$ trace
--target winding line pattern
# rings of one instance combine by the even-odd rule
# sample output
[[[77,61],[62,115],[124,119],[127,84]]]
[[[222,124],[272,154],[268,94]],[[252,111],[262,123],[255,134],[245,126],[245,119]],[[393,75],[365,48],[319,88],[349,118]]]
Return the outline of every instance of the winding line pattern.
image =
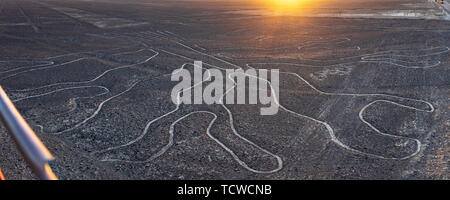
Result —
[[[380,94],[336,93],[323,91],[317,88],[298,73],[280,70],[282,74],[294,77],[304,83],[318,94],[330,96],[371,97],[381,98],[368,103],[360,110],[358,116],[361,122],[369,127],[380,135],[392,138],[403,139],[414,141],[416,145],[415,151],[408,155],[400,157],[389,157],[382,155],[365,152],[354,148],[343,142],[336,136],[333,128],[329,123],[292,110],[280,104],[279,100],[273,95],[274,100],[282,110],[295,116],[320,124],[326,128],[331,141],[338,146],[350,152],[357,154],[380,159],[403,160],[416,156],[421,151],[421,143],[418,139],[386,133],[378,129],[364,118],[366,110],[378,103],[385,103],[411,110],[422,112],[432,113],[435,109],[431,103],[427,101],[386,94]],[[223,103],[223,98],[238,85],[232,77],[228,77],[235,85],[224,93],[219,104],[226,111],[229,121],[229,127],[235,136],[246,143],[277,160],[277,166],[269,170],[261,170],[253,168],[241,158],[233,150],[211,134],[211,130],[218,117],[216,113],[209,111],[194,111],[184,115],[172,122],[169,128],[169,135],[167,143],[158,151],[147,159],[139,161],[110,158],[104,158],[99,161],[110,162],[144,163],[153,161],[163,155],[173,146],[175,129],[176,125],[186,118],[199,114],[208,114],[214,118],[210,120],[206,131],[206,135],[228,153],[241,166],[247,170],[256,173],[265,174],[279,172],[283,167],[283,159],[278,155],[262,147],[240,134],[235,127],[235,122],[232,111]],[[344,64],[365,63],[382,63],[409,69],[426,69],[440,66],[440,61],[430,64],[416,65],[415,59],[427,57],[444,55],[450,51],[450,47],[433,47],[426,49],[422,49],[420,55],[415,56],[406,54],[415,53],[411,50],[392,50],[354,56],[344,57],[332,61],[339,61],[344,63],[329,65],[314,65],[276,62],[254,63],[246,63],[245,67],[256,69],[256,66],[275,65],[305,67],[317,67],[326,68]],[[65,86],[65,87],[42,93],[14,99],[14,103],[69,90],[92,88],[98,88],[104,91],[91,96],[77,97],[73,98],[74,106],[69,112],[75,111],[78,99],[93,98],[107,95],[111,92],[107,87],[99,85],[89,85],[113,71],[147,63],[163,52],[169,55],[191,61],[196,59],[172,52],[165,49],[151,47],[145,42],[140,43],[146,47],[135,51],[127,51],[111,54],[113,56],[119,56],[129,54],[134,54],[148,50],[155,54],[143,60],[130,65],[124,65],[109,69],[89,80],[73,82],[60,82],[33,88],[9,90],[15,92],[31,92],[58,86]],[[139,39],[143,41],[160,40],[168,40],[189,52],[205,56],[236,69],[244,69],[229,60],[233,59],[227,56],[225,60],[207,53],[207,49],[198,45],[192,45],[197,48],[185,44],[185,39],[172,32],[159,30],[135,33],[121,34],[112,33],[101,35],[97,37],[114,38]],[[182,93],[208,81],[208,79],[178,93],[176,107],[172,110],[147,122],[145,127],[141,134],[135,138],[122,144],[106,148],[102,150],[92,152],[92,156],[131,146],[142,140],[151,130],[152,124],[178,112],[181,105],[180,98]],[[16,68],[0,72],[0,74],[13,73],[1,78],[0,81],[6,81],[19,75],[35,71],[55,68],[87,59],[86,57],[82,57],[56,65],[53,61],[35,61],[41,64]],[[139,80],[133,82],[124,90],[103,100],[92,114],[70,128],[47,134],[59,135],[70,132],[83,126],[96,117],[101,111],[106,103],[131,91],[136,85],[145,80]],[[297,47],[299,51],[331,43],[338,45],[351,41],[350,37],[328,41],[311,41]],[[426,105],[428,109],[423,109],[389,100],[394,99],[400,102],[404,100]],[[264,81],[270,86],[272,94],[276,92],[270,81],[244,72],[243,75]],[[74,55],[80,55],[84,53],[90,53],[95,51],[72,53],[45,58],[48,60]],[[227,69],[204,61],[203,65],[221,70]],[[184,63],[178,70],[183,69],[192,63]],[[44,128],[41,124],[36,126],[44,133]],[[210,71],[205,67],[209,79],[211,76]],[[318,61],[313,59],[301,58],[301,60]],[[360,51],[360,47],[356,45],[355,50]],[[218,53],[219,57],[225,57]],[[345,61],[355,59],[355,61]]]

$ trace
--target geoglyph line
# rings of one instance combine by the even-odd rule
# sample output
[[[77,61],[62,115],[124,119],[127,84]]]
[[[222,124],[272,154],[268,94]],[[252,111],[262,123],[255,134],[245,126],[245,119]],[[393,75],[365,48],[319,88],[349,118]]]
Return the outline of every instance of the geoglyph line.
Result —
[[[44,86],[36,88],[20,90],[14,90],[17,91],[29,91],[46,88],[54,86],[63,85],[80,84],[84,84],[91,83],[97,80],[102,77],[106,74],[112,71],[137,65],[143,64],[148,62],[160,53],[150,49],[148,49],[155,53],[154,55],[141,62],[134,64],[130,65],[126,65],[110,69],[105,71],[96,77],[92,79],[87,81],[73,82],[67,82],[51,84]],[[75,129],[81,126],[96,116],[100,111],[105,103],[131,90],[138,82],[136,82],[130,87],[124,91],[107,99],[100,103],[95,112],[87,118],[73,127],[54,133],[48,133],[51,134],[59,135],[61,134]],[[109,89],[102,86],[79,86],[77,87],[69,87],[55,90],[45,93],[22,98],[16,100],[13,102],[21,101],[27,99],[39,97],[47,95],[66,90],[82,88],[91,87],[99,87],[104,88],[107,92],[96,95],[93,97],[104,95],[110,92]],[[30,70],[16,74],[28,73],[27,72],[56,67],[61,65],[55,65],[57,66],[46,67],[35,69]],[[80,58],[72,61],[61,64],[62,65],[71,63],[76,62],[84,58]],[[86,97],[75,97],[74,100],[82,98]],[[14,76],[13,74],[7,78]],[[39,127],[43,127],[40,124]],[[72,109],[73,111],[76,107]],[[44,132],[43,130],[40,131]]]
[[[19,67],[3,71],[0,72],[0,74],[8,73],[11,72],[23,69],[27,69],[32,68],[46,66],[52,65],[55,63],[52,61],[0,61],[1,62],[42,62],[43,64],[34,65],[30,66]]]
[[[278,100],[275,98],[276,101],[279,106],[286,111],[298,116],[317,122],[325,126],[329,132],[329,137],[330,135],[332,141],[338,145],[352,152],[364,155],[378,158],[385,159],[401,160],[410,158],[416,155],[420,150],[420,140],[404,137],[401,138],[412,139],[417,143],[417,151],[407,156],[398,158],[394,157],[386,157],[378,155],[367,153],[354,149],[343,143],[335,136],[334,131],[330,125],[326,122],[292,111],[283,106],[279,104]],[[324,92],[319,90],[299,75],[295,73],[281,72],[284,73],[295,75],[303,81],[310,87],[314,90],[322,94],[329,95],[352,96],[379,96],[395,98],[401,100],[409,100],[413,101],[427,104],[431,110],[425,110],[419,109],[409,106],[386,100],[383,101],[392,103],[392,104],[410,109],[413,109],[417,111],[434,112],[434,108],[431,103],[421,100],[414,99],[397,96],[393,95],[381,94],[362,94],[340,93],[332,93]],[[374,126],[370,125],[372,129],[382,135],[396,137],[401,137],[390,134],[384,133],[375,128]],[[363,113],[366,108],[374,104],[373,102],[367,105],[362,109],[360,113]],[[267,82],[271,87],[273,93],[275,92],[269,80],[263,79],[262,80]],[[367,124],[368,122],[360,114],[360,120]],[[209,57],[215,58],[213,55]],[[248,63],[247,67],[251,67]],[[230,62],[224,61],[228,64]],[[216,59],[220,61],[222,59]],[[270,64],[269,62],[264,64]],[[183,44],[182,46],[187,46]],[[260,79],[262,78],[254,77]],[[249,76],[251,75],[245,74]],[[375,102],[381,101],[380,100]]]
[[[230,127],[234,134],[242,140],[263,152],[271,156],[276,158],[278,164],[277,168],[272,170],[266,171],[257,170],[250,167],[243,161],[238,157],[236,153],[211,134],[210,131],[211,128],[217,118],[217,115],[211,112],[207,111],[198,111],[189,113],[179,118],[170,125],[169,136],[169,140],[167,144],[155,154],[148,159],[144,161],[135,161],[119,159],[104,159],[101,161],[114,162],[141,163],[150,162],[164,154],[173,144],[174,130],[175,125],[180,121],[194,114],[199,113],[208,113],[213,115],[214,119],[210,123],[206,132],[207,135],[218,144],[232,156],[240,165],[246,169],[255,173],[273,173],[282,169],[283,163],[281,157],[274,154],[263,148],[239,134],[237,130],[234,127],[234,121],[233,116],[230,110],[221,102],[221,104],[227,111],[229,115],[230,123]],[[125,147],[132,145],[141,140],[148,134],[150,126],[154,123],[174,113],[179,110],[181,103],[180,101],[181,93],[190,90],[200,84],[206,81],[202,81],[177,93],[177,103],[175,109],[148,122],[142,134],[133,140],[125,144],[120,145],[111,147],[104,150],[93,152],[93,154],[103,153]],[[186,65],[191,63],[184,63],[179,70],[183,69]],[[208,80],[211,75],[208,69],[205,70],[208,72]],[[176,70],[175,73],[179,73]]]
[[[129,68],[138,65],[144,64],[148,62],[152,59],[159,55],[159,52],[157,52],[151,49],[148,49],[149,50],[155,53],[155,54],[150,57],[149,57],[143,61],[133,64],[120,66],[118,67],[112,68],[103,72],[97,76],[92,79],[86,81],[68,82],[63,82],[51,84],[34,88],[22,89],[17,90],[13,90],[11,91],[22,92],[29,91],[46,88],[56,86],[62,85],[77,84],[84,84],[91,83],[99,79],[104,76],[110,72],[121,69],[125,68]],[[82,58],[59,65],[55,66],[51,66],[54,67],[60,66],[83,60],[88,58]],[[46,68],[41,68],[24,72],[23,73],[25,73],[32,71],[40,70],[44,69],[48,69],[48,67],[44,67]],[[4,79],[9,78],[17,75],[22,73],[17,73],[19,74],[10,75]],[[146,50],[148,50],[147,49],[143,49]]]

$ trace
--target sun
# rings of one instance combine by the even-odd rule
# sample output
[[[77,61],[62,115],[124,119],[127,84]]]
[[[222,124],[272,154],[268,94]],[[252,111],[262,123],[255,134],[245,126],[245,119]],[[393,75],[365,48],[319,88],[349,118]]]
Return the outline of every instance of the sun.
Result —
[[[306,3],[307,2],[311,0],[268,0],[272,5],[279,6],[295,6]]]
[[[302,1],[303,0],[272,0],[274,3],[279,4],[284,4],[289,5],[296,4]]]
[[[308,4],[314,1],[312,0],[265,0],[267,4],[271,10],[280,11],[293,11],[300,8],[304,7]]]

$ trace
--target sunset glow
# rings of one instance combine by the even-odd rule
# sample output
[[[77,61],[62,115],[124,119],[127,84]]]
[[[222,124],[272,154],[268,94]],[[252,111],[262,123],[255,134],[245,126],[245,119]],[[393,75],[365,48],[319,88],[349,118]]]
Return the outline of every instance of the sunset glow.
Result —
[[[290,5],[295,5],[301,3],[303,1],[304,3],[304,0],[271,0],[274,4],[283,5],[289,6]]]
[[[267,5],[271,10],[279,12],[291,12],[303,7],[304,7],[313,2],[312,0],[266,0],[267,4]]]

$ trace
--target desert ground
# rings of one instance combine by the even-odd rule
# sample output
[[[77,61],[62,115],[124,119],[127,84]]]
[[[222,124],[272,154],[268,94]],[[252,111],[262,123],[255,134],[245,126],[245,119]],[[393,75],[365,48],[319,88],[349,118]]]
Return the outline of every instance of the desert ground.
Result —
[[[316,4],[294,14],[275,13],[256,4],[238,1],[88,0],[0,0],[0,83],[29,124],[56,158],[50,165],[59,179],[273,179],[278,180],[329,179],[449,179],[450,132],[449,110],[450,24],[445,13],[429,0],[346,1],[342,3]],[[174,104],[171,100],[171,90],[178,83],[171,80],[171,72],[181,68],[193,71],[195,60],[203,62],[204,69],[279,69],[279,113],[269,116],[260,115],[261,105],[232,105],[224,104],[204,105]],[[0,167],[8,179],[35,179],[4,127],[0,126]]]

